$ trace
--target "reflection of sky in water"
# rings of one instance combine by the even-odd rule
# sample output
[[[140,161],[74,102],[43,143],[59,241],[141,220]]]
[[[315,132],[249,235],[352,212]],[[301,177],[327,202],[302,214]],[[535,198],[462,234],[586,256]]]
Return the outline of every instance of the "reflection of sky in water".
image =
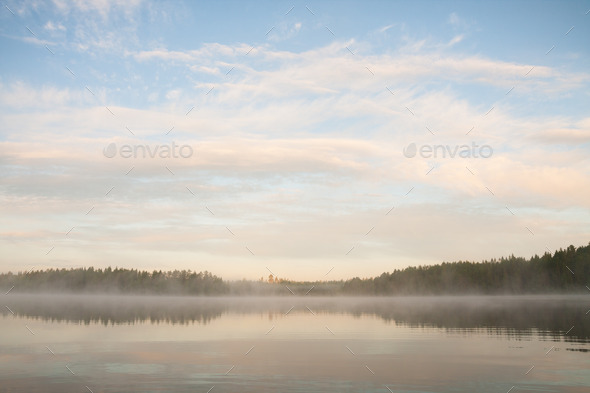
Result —
[[[501,318],[502,326],[476,326],[487,318],[480,303],[472,316],[463,306],[454,316],[462,323],[443,324],[447,319],[427,314],[431,309],[427,301],[405,310],[398,304],[384,302],[376,309],[365,303],[365,312],[348,313],[352,304],[332,308],[309,299],[311,312],[301,302],[292,304],[290,298],[253,308],[230,307],[206,323],[193,322],[183,324],[167,322],[165,313],[161,320],[116,324],[87,323],[68,319],[55,322],[45,313],[42,318],[33,316],[33,309],[25,316],[0,315],[0,378],[5,389],[23,391],[83,391],[85,384],[96,391],[176,391],[207,392],[213,385],[215,392],[246,391],[281,391],[296,392],[319,391],[348,391],[387,392],[385,385],[395,392],[503,392],[515,385],[525,390],[583,392],[590,384],[590,353],[578,350],[590,350],[590,343],[564,341],[561,329],[548,334],[546,318],[534,319],[525,330],[517,315],[512,326],[508,315]],[[584,316],[586,306],[582,301],[577,308],[565,309],[563,320],[576,310]],[[389,306],[398,307],[396,316],[407,319],[399,322],[390,316]],[[437,303],[435,309],[448,312],[448,304]],[[536,368],[528,375],[523,375],[533,363]],[[553,307],[544,300],[545,311]],[[77,375],[70,374],[65,365],[69,366]],[[519,307],[509,312],[520,312]]]
[[[104,365],[105,372],[109,373],[132,374],[154,374],[161,373],[165,371],[165,366],[158,364],[137,364],[115,363],[108,363]]]

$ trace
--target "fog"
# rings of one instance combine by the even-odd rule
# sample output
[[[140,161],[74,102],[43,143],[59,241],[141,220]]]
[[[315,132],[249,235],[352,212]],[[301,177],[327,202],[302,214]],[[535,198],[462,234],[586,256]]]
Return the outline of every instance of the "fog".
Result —
[[[312,315],[340,314],[356,317],[375,316],[388,323],[403,326],[437,328],[450,331],[469,332],[475,329],[497,335],[509,335],[522,338],[535,334],[546,339],[585,342],[590,339],[590,325],[586,317],[587,298],[583,296],[572,295],[538,296],[468,296],[414,297],[283,297],[228,297],[86,295],[53,294],[49,295],[27,294],[11,294],[3,298],[5,306],[1,312],[4,317],[23,317],[55,322],[110,325],[121,324],[163,323],[176,324],[205,324],[229,314],[257,314],[271,318],[286,318],[290,314],[305,313]],[[573,325],[577,326],[574,333],[564,335]]]

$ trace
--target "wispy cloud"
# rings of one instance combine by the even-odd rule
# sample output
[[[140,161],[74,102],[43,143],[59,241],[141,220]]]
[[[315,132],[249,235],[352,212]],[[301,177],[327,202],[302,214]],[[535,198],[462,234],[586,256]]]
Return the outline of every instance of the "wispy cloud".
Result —
[[[378,30],[380,33],[384,33],[391,29],[392,28],[396,26],[395,24],[391,24],[384,26],[378,29]]]
[[[52,32],[55,31],[65,31],[67,30],[65,26],[61,23],[55,23],[51,21],[48,21],[44,26],[45,29]]]
[[[129,14],[132,11],[137,9],[143,1],[141,0],[75,0],[71,1],[53,0],[53,3],[57,10],[62,13],[67,15],[75,12],[86,13],[97,13],[104,18],[108,17],[112,12],[121,12]]]
[[[449,41],[448,45],[449,47],[454,45],[464,40],[464,35],[460,34],[455,36]]]

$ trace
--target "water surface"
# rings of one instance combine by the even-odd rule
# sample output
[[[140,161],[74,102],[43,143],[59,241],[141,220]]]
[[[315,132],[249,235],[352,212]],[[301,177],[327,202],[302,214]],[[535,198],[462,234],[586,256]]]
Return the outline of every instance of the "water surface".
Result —
[[[187,297],[24,295],[3,296],[5,305],[0,316],[0,392],[165,392],[276,392],[506,392],[514,385],[513,392],[590,392],[590,298],[582,296],[362,298],[285,297],[281,298],[195,298]]]

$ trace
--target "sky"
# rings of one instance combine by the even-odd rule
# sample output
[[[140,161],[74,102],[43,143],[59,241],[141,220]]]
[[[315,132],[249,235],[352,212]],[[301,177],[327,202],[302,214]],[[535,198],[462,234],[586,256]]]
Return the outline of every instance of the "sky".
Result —
[[[272,1],[160,2],[105,0],[7,1],[0,9],[0,271],[106,266],[155,270],[207,270],[228,279],[255,279],[270,274],[295,280],[325,280],[375,276],[394,269],[462,260],[478,261],[512,255],[528,257],[590,242],[590,1],[399,1]]]

